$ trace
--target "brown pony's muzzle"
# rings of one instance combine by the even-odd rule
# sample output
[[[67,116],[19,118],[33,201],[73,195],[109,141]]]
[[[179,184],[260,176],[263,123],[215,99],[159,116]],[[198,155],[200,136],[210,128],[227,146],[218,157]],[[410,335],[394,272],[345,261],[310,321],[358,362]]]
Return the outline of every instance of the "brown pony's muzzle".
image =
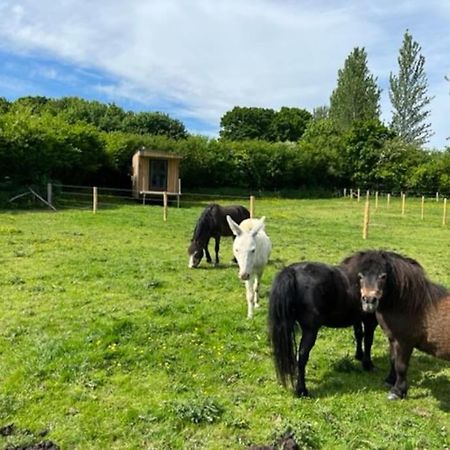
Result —
[[[379,303],[379,296],[375,295],[368,295],[362,294],[361,297],[362,307],[363,311],[369,313],[373,313],[377,310]]]

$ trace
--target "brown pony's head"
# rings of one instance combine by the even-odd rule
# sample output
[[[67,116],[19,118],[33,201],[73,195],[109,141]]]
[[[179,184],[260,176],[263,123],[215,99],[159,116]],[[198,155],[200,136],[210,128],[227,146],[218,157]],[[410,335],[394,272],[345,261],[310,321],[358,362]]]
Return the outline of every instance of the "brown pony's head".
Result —
[[[361,296],[361,305],[364,312],[373,313],[377,310],[381,300],[385,294],[386,284],[389,268],[386,259],[382,253],[376,252],[369,252],[362,254],[358,266],[358,277]]]
[[[445,289],[429,281],[421,265],[416,260],[391,251],[377,250],[369,250],[356,253],[346,258],[341,264],[351,280],[355,289],[359,287],[363,311],[368,312],[374,312],[383,308],[400,308],[404,311],[414,312],[428,305],[446,293]]]
[[[380,251],[369,250],[358,252],[348,257],[341,263],[341,267],[347,274],[351,283],[351,288],[355,295],[359,295],[361,299],[361,305],[364,312],[373,313],[378,309],[381,300],[386,296],[389,289],[389,274],[392,272],[384,251]]]

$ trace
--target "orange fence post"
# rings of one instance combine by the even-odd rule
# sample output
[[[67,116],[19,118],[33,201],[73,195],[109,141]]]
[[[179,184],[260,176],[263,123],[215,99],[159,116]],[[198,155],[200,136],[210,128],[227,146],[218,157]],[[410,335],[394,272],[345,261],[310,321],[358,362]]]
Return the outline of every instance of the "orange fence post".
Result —
[[[368,237],[369,223],[370,207],[370,203],[368,199],[367,199],[365,203],[364,215],[363,228],[363,239],[367,239]]]

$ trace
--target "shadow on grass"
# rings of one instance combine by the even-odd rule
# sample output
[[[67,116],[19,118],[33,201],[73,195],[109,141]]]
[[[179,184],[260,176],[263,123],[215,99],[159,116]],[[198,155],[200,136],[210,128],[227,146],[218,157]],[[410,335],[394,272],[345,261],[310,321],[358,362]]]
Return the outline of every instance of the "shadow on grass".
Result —
[[[364,371],[358,361],[347,356],[333,361],[321,379],[316,379],[316,387],[310,390],[312,395],[317,398],[331,396],[337,394],[353,393],[365,391],[387,393],[389,389],[384,380],[389,370],[388,354],[387,356],[373,358],[375,370],[368,372]],[[412,394],[411,389],[419,387],[428,391],[439,403],[439,408],[446,412],[450,412],[450,381],[446,375],[439,372],[449,365],[445,361],[422,354],[414,354],[411,359],[407,377],[410,388],[408,398],[416,399],[428,395],[424,393]]]

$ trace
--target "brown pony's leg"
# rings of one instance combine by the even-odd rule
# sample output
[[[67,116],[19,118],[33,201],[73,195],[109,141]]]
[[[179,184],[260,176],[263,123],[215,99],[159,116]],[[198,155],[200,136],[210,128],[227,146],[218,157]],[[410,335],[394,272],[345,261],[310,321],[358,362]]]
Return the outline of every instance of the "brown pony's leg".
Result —
[[[390,362],[390,371],[388,375],[386,377],[384,381],[390,386],[394,386],[396,381],[395,361],[395,357],[392,339],[389,339],[389,350],[390,354],[389,358]]]
[[[305,371],[306,365],[308,361],[310,352],[315,343],[318,333],[318,329],[302,328],[302,335],[301,340],[299,345],[298,368],[298,378],[296,388],[296,395],[300,397],[303,396],[308,396],[309,394],[305,384]]]
[[[401,343],[397,340],[393,340],[394,359],[396,378],[394,386],[392,387],[388,396],[388,399],[395,400],[406,397],[408,385],[407,384],[406,376],[410,358],[413,350],[413,346],[405,343]]]

